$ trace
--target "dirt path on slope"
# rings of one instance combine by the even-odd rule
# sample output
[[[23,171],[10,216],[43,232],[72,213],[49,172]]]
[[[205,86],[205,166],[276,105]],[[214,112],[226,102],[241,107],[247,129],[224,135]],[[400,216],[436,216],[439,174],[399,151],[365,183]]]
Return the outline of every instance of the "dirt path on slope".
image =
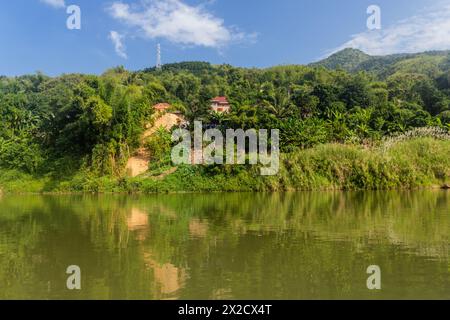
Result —
[[[126,168],[127,175],[133,177],[139,176],[143,174],[148,171],[149,166],[150,162],[150,154],[144,147],[138,149],[134,156],[130,157],[127,163]],[[170,113],[167,113],[157,118],[153,126],[148,126],[142,135],[141,144],[143,144],[147,138],[154,134],[161,127],[167,130],[169,130],[173,127],[184,121],[183,118],[178,115]],[[176,170],[172,170],[174,171],[166,173],[164,176],[171,173]],[[160,176],[156,177],[160,179]]]
[[[128,176],[135,177],[140,175],[144,173],[148,170],[150,161],[150,155],[148,151],[144,148],[139,148],[141,149],[138,149],[135,155],[129,158],[129,159],[126,166],[126,171]]]
[[[155,133],[161,127],[167,130],[169,130],[180,123],[184,121],[180,116],[175,114],[167,113],[158,118],[155,122],[153,126],[147,128],[142,137],[143,141]]]

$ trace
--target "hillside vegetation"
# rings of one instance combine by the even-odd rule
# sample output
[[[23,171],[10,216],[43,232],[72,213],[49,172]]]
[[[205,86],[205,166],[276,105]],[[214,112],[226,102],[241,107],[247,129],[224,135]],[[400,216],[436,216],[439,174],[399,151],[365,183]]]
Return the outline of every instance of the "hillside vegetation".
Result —
[[[448,74],[450,67],[450,51],[436,51],[412,54],[397,54],[385,56],[371,56],[359,50],[348,48],[336,53],[321,61],[311,64],[311,66],[322,66],[329,69],[341,69],[350,72],[358,72],[363,71],[372,73],[381,78],[385,79],[397,73],[414,73],[428,76],[433,78],[443,74]]]
[[[435,143],[442,148],[438,157],[428,159],[430,167],[448,165],[438,171],[422,167],[411,173],[412,167],[397,163],[386,172],[367,169],[377,177],[388,175],[385,181],[380,178],[358,184],[356,176],[352,176],[352,183],[322,176],[321,170],[332,167],[317,166],[327,157],[350,155],[361,162],[382,160],[372,148],[381,145],[385,137],[407,132],[415,128],[435,127],[445,131],[450,129],[450,62],[448,51],[383,57],[373,57],[350,48],[312,66],[282,66],[265,69],[248,69],[202,62],[189,62],[165,65],[161,71],[153,69],[131,72],[121,67],[109,70],[100,76],[72,74],[51,78],[39,73],[12,78],[0,76],[0,186],[5,191],[142,190],[151,191],[271,189],[349,188],[373,188],[424,185],[447,180],[449,164],[441,159],[448,150],[445,140],[427,141],[429,147]],[[280,129],[282,154],[297,161],[284,163],[283,173],[276,177],[240,179],[241,175],[252,173],[253,167],[237,166],[232,168],[209,166],[181,168],[163,179],[153,179],[170,168],[170,132],[160,130],[143,142],[142,136],[153,116],[152,104],[170,102],[192,124],[194,120],[201,120],[222,130],[228,128]],[[144,147],[152,156],[146,178],[126,178],[126,164],[129,157]],[[226,95],[233,106],[230,114],[210,114],[210,98]],[[389,179],[402,168],[408,168],[401,174],[412,175],[411,181]],[[417,147],[416,153],[425,148],[422,144],[404,141],[410,148]],[[286,172],[297,182],[280,180]],[[416,151],[398,147],[408,156]],[[302,170],[310,174],[307,179],[298,174]],[[353,162],[344,172],[354,171]],[[309,167],[295,165],[307,161]],[[171,183],[183,176],[183,181]],[[419,163],[411,162],[414,169]]]
[[[18,171],[0,172],[0,181],[5,192],[16,193],[25,192],[99,192],[103,193],[118,192],[136,193],[199,192],[226,192],[279,191],[300,190],[304,191],[327,190],[368,190],[411,189],[427,187],[438,188],[450,186],[450,136],[443,140],[430,137],[395,142],[388,148],[338,144],[326,144],[305,150],[282,154],[280,172],[277,176],[261,177],[258,167],[246,166],[181,166],[176,170],[160,179],[153,179],[145,176],[135,178],[106,176],[102,177],[81,172],[73,176],[55,178],[51,176],[38,177]]]

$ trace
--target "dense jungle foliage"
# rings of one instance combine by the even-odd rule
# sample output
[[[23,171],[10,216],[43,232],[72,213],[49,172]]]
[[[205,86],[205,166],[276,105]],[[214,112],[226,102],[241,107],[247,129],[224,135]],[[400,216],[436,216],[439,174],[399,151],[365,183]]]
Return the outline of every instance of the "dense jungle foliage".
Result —
[[[281,135],[281,149],[283,153],[293,153],[320,145],[334,143],[364,146],[375,144],[384,137],[422,127],[439,127],[445,130],[450,130],[450,52],[440,52],[382,57],[371,57],[355,50],[347,49],[321,62],[308,66],[281,66],[265,69],[247,69],[201,62],[189,62],[165,65],[161,70],[150,69],[134,72],[127,71],[122,66],[109,70],[100,76],[73,74],[50,77],[40,73],[11,78],[0,76],[0,172],[11,180],[11,169],[16,175],[25,174],[35,177],[69,178],[83,172],[93,176],[123,178],[126,160],[141,144],[141,136],[146,125],[151,121],[154,103],[169,102],[191,122],[195,119],[216,125],[220,128],[265,129],[279,128]],[[224,115],[211,114],[209,110],[211,97],[226,95],[232,105],[232,113]],[[209,175],[217,174],[214,170],[210,170]]]

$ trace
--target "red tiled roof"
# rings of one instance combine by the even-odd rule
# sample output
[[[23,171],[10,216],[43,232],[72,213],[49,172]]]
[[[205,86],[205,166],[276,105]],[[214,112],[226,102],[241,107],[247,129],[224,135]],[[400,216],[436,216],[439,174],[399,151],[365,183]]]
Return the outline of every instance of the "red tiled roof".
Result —
[[[212,102],[220,103],[224,103],[228,104],[228,101],[226,97],[222,96],[218,97],[214,97],[216,98],[212,99]]]
[[[160,103],[155,105],[154,104],[153,108],[159,111],[164,111],[170,108],[171,106],[170,104],[166,103]]]

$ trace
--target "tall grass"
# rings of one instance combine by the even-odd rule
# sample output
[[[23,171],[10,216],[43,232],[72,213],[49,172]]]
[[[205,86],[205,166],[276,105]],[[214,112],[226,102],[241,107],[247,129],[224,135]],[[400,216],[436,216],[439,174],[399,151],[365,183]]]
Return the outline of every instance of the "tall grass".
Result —
[[[415,128],[411,130],[406,132],[384,137],[382,140],[381,146],[385,149],[389,149],[394,145],[400,142],[422,138],[431,138],[439,140],[445,140],[450,141],[450,133],[448,130],[438,127],[422,127],[420,128]]]
[[[306,151],[284,156],[282,169],[279,181],[283,189],[311,190],[330,189],[352,190],[369,189],[416,188],[442,185],[450,178],[450,141],[439,140],[432,138],[419,138],[392,144],[389,148],[375,147],[369,149],[358,146],[333,144],[323,145]]]
[[[361,190],[410,189],[424,187],[438,187],[450,183],[450,139],[434,137],[417,137],[413,135],[408,138],[402,137],[392,138],[386,141],[380,146],[367,147],[358,145],[328,144],[281,155],[280,168],[278,175],[267,177],[260,176],[258,166],[221,166],[213,168],[207,167],[180,166],[176,172],[161,179],[149,177],[126,178],[98,177],[85,173],[81,173],[66,180],[62,178],[56,181],[49,178],[35,178],[31,176],[17,173],[0,172],[0,188],[7,192],[128,192],[132,193],[141,192],[147,193],[160,192],[216,192],[261,191],[312,190]]]

